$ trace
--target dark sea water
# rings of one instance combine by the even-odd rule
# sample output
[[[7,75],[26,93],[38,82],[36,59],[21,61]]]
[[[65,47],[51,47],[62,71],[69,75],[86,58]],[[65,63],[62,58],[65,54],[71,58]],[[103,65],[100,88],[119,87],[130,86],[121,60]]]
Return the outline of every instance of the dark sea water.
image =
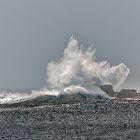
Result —
[[[120,100],[96,99],[83,99],[86,97],[74,98],[72,97],[68,98],[62,97],[56,101],[53,97],[49,98],[50,102],[46,102],[46,97],[41,98],[42,100],[38,99],[18,104],[8,105],[0,105],[0,140],[95,140],[99,139],[108,140],[123,140],[127,139],[132,140],[140,140],[140,101]]]

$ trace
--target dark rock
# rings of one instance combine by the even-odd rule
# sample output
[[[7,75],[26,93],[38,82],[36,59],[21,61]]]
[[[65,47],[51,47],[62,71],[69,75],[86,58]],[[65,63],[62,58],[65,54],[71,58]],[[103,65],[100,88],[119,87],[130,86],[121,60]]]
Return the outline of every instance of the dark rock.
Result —
[[[108,95],[112,97],[116,97],[116,93],[113,89],[113,86],[108,84],[106,85],[102,85],[100,86],[101,90],[108,94]]]
[[[134,89],[122,89],[121,91],[117,92],[113,90],[113,86],[111,85],[107,85],[109,84],[105,85],[102,85],[100,86],[101,90],[108,94],[109,96],[119,98],[127,98],[140,99],[140,94],[136,92],[138,91]]]

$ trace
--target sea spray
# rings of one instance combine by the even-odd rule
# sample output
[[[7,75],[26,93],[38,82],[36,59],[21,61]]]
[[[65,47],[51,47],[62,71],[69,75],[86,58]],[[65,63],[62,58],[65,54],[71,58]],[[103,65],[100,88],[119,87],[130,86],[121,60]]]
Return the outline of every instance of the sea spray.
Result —
[[[96,90],[100,85],[105,84],[110,84],[114,86],[115,87],[121,85],[126,79],[129,73],[129,70],[126,65],[122,63],[116,66],[111,67],[109,63],[105,61],[97,62],[96,59],[95,52],[96,50],[91,46],[87,48],[87,49],[81,46],[81,48],[79,45],[77,40],[72,36],[69,41],[68,45],[64,51],[62,58],[56,61],[53,61],[48,64],[47,69],[47,87],[46,89],[35,91],[34,89],[30,94],[28,93],[14,93],[0,92],[0,104],[9,104],[26,101],[27,100],[31,100],[40,96],[48,95],[55,96],[66,94],[64,95],[71,94],[81,93],[90,94],[97,94]]]
[[[91,45],[90,47],[86,49],[82,47],[80,47],[77,40],[72,36],[69,41],[68,45],[64,51],[63,55],[61,59],[57,61],[53,61],[48,64],[47,70],[47,74],[48,80],[47,78],[48,88],[51,89],[63,89],[66,87],[73,85],[80,85],[80,86],[85,88],[88,90],[94,90],[95,86],[98,87],[103,84],[110,84],[114,86],[115,87],[121,85],[126,79],[129,73],[129,70],[126,65],[122,63],[116,66],[111,67],[109,63],[106,61],[97,62],[96,60],[95,51],[96,51]]]

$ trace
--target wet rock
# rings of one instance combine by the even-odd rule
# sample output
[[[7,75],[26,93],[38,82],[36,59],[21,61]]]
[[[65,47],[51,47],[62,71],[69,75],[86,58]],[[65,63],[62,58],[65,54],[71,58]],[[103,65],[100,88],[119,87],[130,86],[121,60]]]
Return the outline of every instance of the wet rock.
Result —
[[[113,86],[111,85],[107,85],[109,84],[105,85],[102,85],[100,86],[101,90],[108,94],[109,96],[119,98],[129,98],[136,99],[140,99],[140,94],[136,92],[138,91],[134,89],[122,89],[121,91],[117,92],[113,90]]]

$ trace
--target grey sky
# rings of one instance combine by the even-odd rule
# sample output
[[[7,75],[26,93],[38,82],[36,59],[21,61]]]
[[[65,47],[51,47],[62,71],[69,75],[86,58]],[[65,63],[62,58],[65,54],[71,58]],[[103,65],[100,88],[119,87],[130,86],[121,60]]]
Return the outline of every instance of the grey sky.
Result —
[[[125,85],[130,85],[137,88],[140,81],[140,66],[139,62],[140,58],[140,10],[139,8],[140,4],[139,0],[75,0],[12,0],[0,0],[0,90],[9,89],[17,90],[36,89],[46,86],[46,66],[48,62],[54,59],[60,58],[69,38],[72,34],[78,38],[80,42],[87,46],[94,42],[95,44],[97,60],[109,60],[113,66],[122,62],[128,65],[131,71]]]

